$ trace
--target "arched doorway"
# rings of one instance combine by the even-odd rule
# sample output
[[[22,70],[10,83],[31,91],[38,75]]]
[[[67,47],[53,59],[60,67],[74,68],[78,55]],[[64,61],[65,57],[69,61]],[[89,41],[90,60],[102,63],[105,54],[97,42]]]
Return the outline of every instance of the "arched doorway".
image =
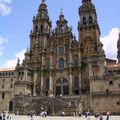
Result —
[[[13,110],[13,101],[9,101],[9,111],[12,112]]]
[[[61,78],[57,80],[56,85],[56,96],[65,95],[69,95],[69,85],[68,80],[64,78]]]

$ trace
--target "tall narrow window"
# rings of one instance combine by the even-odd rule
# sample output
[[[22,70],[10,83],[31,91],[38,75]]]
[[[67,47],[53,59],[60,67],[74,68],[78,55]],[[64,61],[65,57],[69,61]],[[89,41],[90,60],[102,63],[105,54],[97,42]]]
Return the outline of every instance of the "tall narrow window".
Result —
[[[59,61],[59,68],[64,68],[64,59],[62,57]]]
[[[92,17],[90,15],[89,19],[89,23],[92,23]]]
[[[56,83],[56,96],[58,96],[63,93],[60,92],[62,92],[61,87],[62,82],[61,79],[58,79]]]
[[[43,25],[41,25],[40,30],[41,28],[41,32],[43,32]]]
[[[13,111],[13,101],[10,101],[9,104],[9,111]]]
[[[6,98],[5,97],[5,93],[2,93],[2,99]]]
[[[38,30],[38,26],[35,26],[35,32],[39,31]]]
[[[63,95],[68,95],[69,93],[69,85],[67,79],[63,78]]]
[[[86,18],[84,16],[83,20],[83,24],[86,24]]]

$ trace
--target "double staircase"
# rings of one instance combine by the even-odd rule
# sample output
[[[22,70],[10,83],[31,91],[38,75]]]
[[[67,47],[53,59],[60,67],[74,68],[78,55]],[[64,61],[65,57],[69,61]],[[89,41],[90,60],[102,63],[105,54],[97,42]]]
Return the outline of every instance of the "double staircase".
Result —
[[[76,101],[77,99],[72,98],[56,97],[45,96],[39,97],[28,96],[18,95],[20,96],[15,96],[14,101],[13,99],[14,103],[14,112],[16,113],[18,110],[20,114],[28,114],[28,112],[32,112],[38,115],[43,111],[48,111],[46,112],[50,115],[59,115],[64,111],[66,115],[73,115],[73,112],[79,111],[79,107],[78,107],[79,102],[79,98],[77,102]]]

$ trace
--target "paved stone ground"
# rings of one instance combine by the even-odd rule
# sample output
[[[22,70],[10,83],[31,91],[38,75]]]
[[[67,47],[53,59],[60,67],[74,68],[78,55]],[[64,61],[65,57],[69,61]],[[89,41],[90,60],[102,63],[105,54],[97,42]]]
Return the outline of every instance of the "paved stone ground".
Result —
[[[67,116],[63,117],[55,117],[57,116],[49,117],[49,116],[45,118],[44,117],[34,116],[33,120],[86,120],[84,116],[80,117],[73,117],[75,116],[71,117],[65,117]],[[31,120],[31,118],[27,116],[16,116],[18,115],[14,116],[16,115],[11,115],[12,119],[10,120]],[[120,120],[120,116],[110,116],[110,119],[108,120]],[[92,116],[91,115],[90,120],[96,120],[94,116]],[[105,115],[103,120],[106,120],[106,116]]]

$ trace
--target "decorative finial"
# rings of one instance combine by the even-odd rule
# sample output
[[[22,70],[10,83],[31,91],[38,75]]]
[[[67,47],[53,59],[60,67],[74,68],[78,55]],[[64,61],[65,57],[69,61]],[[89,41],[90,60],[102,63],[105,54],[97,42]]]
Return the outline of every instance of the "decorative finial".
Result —
[[[42,3],[45,3],[45,0],[42,0]]]
[[[17,66],[21,65],[20,64],[20,59],[18,57]]]

